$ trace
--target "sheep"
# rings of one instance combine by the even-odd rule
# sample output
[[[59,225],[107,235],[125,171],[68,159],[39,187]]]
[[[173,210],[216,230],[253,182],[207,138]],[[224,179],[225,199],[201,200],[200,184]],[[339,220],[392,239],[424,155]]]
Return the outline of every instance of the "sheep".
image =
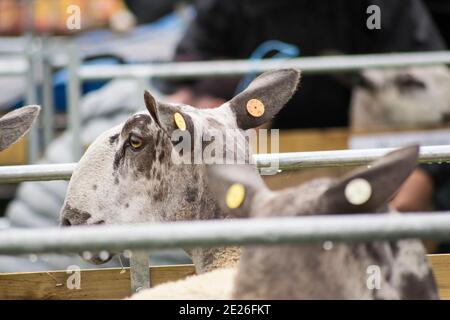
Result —
[[[432,270],[427,260],[423,244],[418,240],[403,240],[353,244],[329,243],[325,246],[321,244],[258,246],[244,247],[239,266],[232,268],[224,268],[171,283],[163,284],[151,289],[144,290],[132,296],[131,299],[314,299],[438,299],[438,293]],[[319,178],[295,187],[274,192],[268,189],[253,168],[248,166],[214,166],[207,169],[212,189],[223,211],[236,211],[241,215],[247,211],[251,218],[288,217],[286,216],[386,212],[388,200],[392,197],[412,171],[417,163],[418,147],[414,146],[394,151],[374,162],[371,166],[356,170],[339,179]],[[237,184],[243,186],[245,197],[241,205],[235,209],[228,208],[226,198],[230,188]],[[374,288],[368,285],[368,271],[371,267],[379,270],[380,286]]]
[[[16,142],[28,132],[38,115],[40,111],[40,107],[36,105],[30,105],[12,111],[0,118],[0,152],[4,150]]]
[[[450,72],[446,66],[436,66],[416,67],[389,69],[371,69],[365,70],[357,77],[358,82],[352,94],[350,110],[350,126],[353,131],[358,132],[397,128],[411,128],[419,126],[437,126],[442,125],[449,121],[450,111],[450,95],[448,91],[450,84]]]
[[[250,157],[249,146],[244,130],[257,127],[273,118],[296,91],[300,77],[300,71],[293,69],[282,69],[264,73],[255,79],[248,88],[218,108],[202,110],[186,105],[157,102],[149,92],[145,92],[144,99],[147,111],[138,113],[130,117],[126,122],[107,131],[101,135],[90,145],[73,172],[60,216],[61,224],[65,226],[130,223],[229,218],[219,207],[211,193],[204,173],[210,158],[206,153],[214,142],[204,143],[213,131],[227,136],[231,129],[236,136],[236,145],[225,145],[224,153],[233,155],[244,153],[243,160],[247,163]],[[241,255],[239,248],[189,249],[190,254],[198,273],[214,269],[216,264],[234,266]],[[198,152],[207,156],[201,164],[192,163],[192,148],[178,149],[193,136],[194,148],[193,160]],[[90,262],[99,264],[107,261],[94,254]],[[179,144],[181,135],[187,133],[187,138]]]

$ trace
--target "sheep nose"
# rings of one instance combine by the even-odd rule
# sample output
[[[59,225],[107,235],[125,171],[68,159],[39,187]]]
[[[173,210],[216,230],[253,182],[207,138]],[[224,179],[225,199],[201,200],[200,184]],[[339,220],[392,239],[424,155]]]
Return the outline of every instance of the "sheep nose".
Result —
[[[62,218],[61,222],[61,226],[71,226],[70,220],[66,218]]]
[[[82,225],[87,223],[87,221],[91,216],[91,214],[81,210],[79,210],[68,205],[67,206],[66,204],[61,213],[61,226],[65,226]]]

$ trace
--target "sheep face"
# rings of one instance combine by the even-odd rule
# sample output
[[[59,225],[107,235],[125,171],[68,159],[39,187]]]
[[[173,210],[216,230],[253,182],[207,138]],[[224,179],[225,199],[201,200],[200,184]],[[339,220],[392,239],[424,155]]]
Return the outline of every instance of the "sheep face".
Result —
[[[450,110],[450,96],[447,91],[450,84],[450,73],[445,66],[433,66],[431,67],[414,67],[399,69],[373,69],[366,70],[360,75],[358,84],[353,92],[350,112],[351,126],[355,131],[363,131],[418,126],[442,125],[449,120]]]
[[[208,156],[204,153],[207,149],[211,131],[227,133],[229,129],[238,132],[233,145],[223,147],[228,150],[244,149],[244,158],[248,160],[248,147],[243,131],[258,126],[271,119],[289,99],[295,91],[299,80],[299,72],[291,69],[268,72],[255,79],[247,89],[217,109],[197,109],[189,105],[172,104],[156,101],[147,91],[144,96],[147,111],[133,115],[123,124],[109,130],[96,139],[80,160],[72,176],[61,215],[62,225],[111,224],[219,218],[223,217],[205,182],[205,168],[208,164]],[[260,116],[254,118],[247,110],[247,102],[252,99],[257,99],[265,105],[265,112]],[[200,162],[196,161],[198,152],[202,155]]]
[[[302,245],[254,246],[244,248],[235,285],[234,297],[241,299],[408,299],[437,298],[437,291],[431,269],[427,262],[424,249],[420,241],[404,240],[404,241],[351,244],[328,243],[316,245]],[[418,147],[409,147],[391,153],[373,163],[370,167],[355,171],[340,179],[317,179],[297,187],[275,192],[268,189],[253,168],[245,166],[212,166],[207,169],[213,192],[217,197],[220,206],[234,215],[244,215],[248,213],[253,217],[290,216],[330,214],[343,214],[381,212],[387,212],[387,203],[415,167],[417,161]],[[227,197],[231,189],[236,183],[244,187],[245,198],[237,209],[230,209],[227,204]],[[376,270],[380,286],[374,288],[369,275]]]
[[[10,112],[0,118],[0,151],[4,150],[22,137],[28,132],[36,118],[37,118],[40,111],[40,107],[35,105],[20,108]]]

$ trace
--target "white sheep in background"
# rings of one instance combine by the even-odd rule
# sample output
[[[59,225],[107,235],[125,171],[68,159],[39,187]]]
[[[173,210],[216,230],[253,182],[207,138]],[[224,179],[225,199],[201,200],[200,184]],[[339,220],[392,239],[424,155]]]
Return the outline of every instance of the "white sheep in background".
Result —
[[[450,122],[450,72],[446,66],[419,66],[405,68],[379,69],[370,69],[362,71],[357,77],[358,82],[353,91],[350,112],[350,126],[353,131],[358,132],[387,129],[442,126]]]
[[[132,299],[334,299],[438,299],[437,287],[422,244],[420,240],[402,240],[353,244],[329,243],[325,246],[321,244],[255,246],[245,247],[238,268],[225,268],[145,290],[133,295]],[[215,166],[208,169],[212,188],[222,209],[240,215],[248,211],[252,218],[259,218],[330,214],[386,212],[388,202],[417,164],[418,147],[408,147],[393,152],[374,162],[371,166],[356,170],[339,179],[320,178],[296,187],[274,192],[268,189],[253,167],[245,166]],[[228,209],[227,198],[231,187],[237,184],[244,187],[244,200],[237,209]],[[374,266],[380,270],[380,287],[374,289],[368,285],[368,270]]]

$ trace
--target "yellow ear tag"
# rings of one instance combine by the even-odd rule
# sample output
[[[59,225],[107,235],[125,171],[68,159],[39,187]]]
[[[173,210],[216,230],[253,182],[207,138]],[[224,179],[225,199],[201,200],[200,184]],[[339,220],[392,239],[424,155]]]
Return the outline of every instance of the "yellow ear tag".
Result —
[[[247,106],[246,107],[249,114],[254,117],[260,117],[264,114],[265,110],[265,107],[261,100],[256,99],[252,99],[247,102]]]
[[[180,113],[176,112],[173,117],[174,117],[175,125],[176,123],[177,128],[183,131],[185,131],[187,126],[186,125],[185,119],[183,117]]]
[[[235,209],[239,207],[244,202],[245,198],[245,188],[242,184],[236,183],[232,185],[231,185],[228,190],[226,196],[226,202],[227,206],[231,209]]]

